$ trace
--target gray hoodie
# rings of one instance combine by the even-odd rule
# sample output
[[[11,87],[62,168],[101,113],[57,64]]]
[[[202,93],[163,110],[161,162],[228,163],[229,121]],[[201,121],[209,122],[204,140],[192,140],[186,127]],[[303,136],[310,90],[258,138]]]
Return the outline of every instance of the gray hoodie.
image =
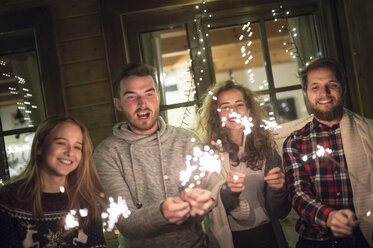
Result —
[[[166,221],[160,211],[160,203],[168,197],[178,197],[182,189],[178,174],[186,168],[185,160],[187,155],[193,155],[193,147],[199,144],[199,138],[191,131],[166,125],[162,118],[158,117],[158,131],[150,135],[138,135],[129,130],[128,122],[119,123],[112,128],[114,136],[107,138],[99,144],[93,155],[106,196],[116,199],[121,196],[126,200],[131,213],[127,219],[120,218],[116,225],[120,232],[119,239],[120,247],[199,247],[203,246],[204,237],[201,226],[201,218],[190,219],[180,225],[171,224]],[[196,142],[191,142],[192,138],[196,138]]]

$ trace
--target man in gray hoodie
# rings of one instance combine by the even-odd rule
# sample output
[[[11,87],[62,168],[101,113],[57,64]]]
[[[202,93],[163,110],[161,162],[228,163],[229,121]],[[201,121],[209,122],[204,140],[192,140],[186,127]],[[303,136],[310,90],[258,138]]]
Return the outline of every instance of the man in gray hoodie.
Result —
[[[197,144],[193,140],[198,140],[194,133],[188,130],[167,125],[159,115],[160,96],[154,78],[154,68],[141,64],[130,64],[125,66],[118,78],[113,84],[113,89],[115,93],[114,102],[116,109],[124,114],[126,121],[116,124],[113,128],[113,136],[105,139],[96,149],[94,153],[94,158],[106,196],[116,199],[120,196],[126,200],[131,213],[127,220],[121,217],[116,225],[120,232],[119,237],[119,247],[203,247],[205,242],[201,226],[202,219],[212,206],[211,192],[203,189],[196,188],[186,191],[182,189],[179,177],[180,171],[185,169],[185,160],[188,155],[193,155],[193,149]]]

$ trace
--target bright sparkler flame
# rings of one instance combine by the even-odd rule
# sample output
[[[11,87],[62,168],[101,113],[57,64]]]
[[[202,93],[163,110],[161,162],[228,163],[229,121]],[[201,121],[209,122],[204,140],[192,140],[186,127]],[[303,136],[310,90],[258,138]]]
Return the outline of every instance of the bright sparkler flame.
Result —
[[[276,130],[282,128],[282,126],[277,124],[277,123],[278,122],[274,121],[263,120],[265,119],[261,120],[264,122],[264,125],[260,125],[260,127],[264,128],[265,130],[269,129]]]
[[[230,113],[228,117],[231,118],[235,118],[235,122],[239,124],[240,122],[244,127],[244,135],[246,135],[250,134],[252,130],[251,128],[254,126],[252,117],[242,116],[236,112],[234,112],[234,111]],[[225,127],[226,125],[227,119],[226,117],[222,117],[221,119],[222,127]]]
[[[108,224],[107,231],[112,231],[116,222],[118,222],[118,220],[121,214],[124,218],[128,218],[128,217],[131,213],[127,205],[125,199],[124,201],[120,195],[118,198],[118,203],[116,203],[112,197],[109,197],[109,202],[110,202],[108,210],[107,208],[107,213],[103,213],[101,217],[105,219],[108,218]]]
[[[303,155],[302,158],[303,161],[307,161],[310,156],[313,160],[314,159],[317,157],[324,157],[326,152],[328,156],[330,153],[331,155],[332,151],[330,148],[324,148],[323,146],[319,145],[317,145],[317,150],[312,153],[312,155],[308,156],[310,155]],[[337,165],[339,165],[340,166],[338,162]],[[327,156],[330,158],[332,157]],[[334,160],[333,162],[335,162]]]
[[[112,231],[116,222],[117,222],[121,214],[124,218],[127,218],[131,213],[127,206],[126,201],[122,199],[119,195],[118,199],[118,203],[116,203],[112,197],[109,197],[109,208],[107,208],[107,212],[103,212],[101,216],[103,220],[104,219],[108,219],[108,226],[107,231]],[[74,228],[79,227],[79,222],[77,216],[77,212],[82,217],[87,217],[88,215],[88,210],[89,209],[85,208],[84,209],[80,209],[79,211],[74,210],[70,210],[67,214],[65,218],[65,224],[64,226],[65,230],[71,229]],[[104,225],[106,224],[105,222]]]
[[[202,150],[198,147],[194,147],[193,152],[193,156],[189,155],[186,158],[186,170],[181,171],[179,177],[182,186],[186,186],[188,184],[187,188],[192,188],[196,185],[199,185],[202,178],[205,177],[207,172],[214,173],[212,172],[220,173],[221,167],[221,162],[219,158],[218,154],[215,154],[214,150],[210,148],[207,144]],[[196,182],[190,182],[191,178]],[[219,139],[217,143],[221,142]]]
[[[75,211],[77,210],[70,210],[68,214],[66,215],[65,220],[65,224],[64,226],[65,230],[66,230],[80,226],[79,225],[79,223],[77,217],[75,216],[77,212]]]
[[[324,148],[323,146],[319,145],[317,145],[317,150],[313,152],[312,157],[312,159],[315,159],[317,157],[325,157],[332,161],[332,162],[336,164],[336,166],[346,173],[349,177],[353,178],[362,186],[369,192],[372,194],[372,191],[371,186],[364,183],[356,176],[349,171],[331,156],[329,156],[332,152],[333,151],[329,148]],[[372,213],[373,210],[368,210],[365,215],[360,216],[356,217],[359,219],[359,217],[369,217]],[[307,161],[309,157],[309,155],[303,155],[302,158],[303,161]]]

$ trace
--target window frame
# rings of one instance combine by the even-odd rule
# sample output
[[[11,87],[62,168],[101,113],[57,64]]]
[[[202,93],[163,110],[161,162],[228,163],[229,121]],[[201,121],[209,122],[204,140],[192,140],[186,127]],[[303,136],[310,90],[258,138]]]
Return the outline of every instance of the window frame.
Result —
[[[123,64],[131,62],[142,62],[139,34],[143,32],[149,32],[181,25],[185,24],[190,48],[194,46],[192,37],[195,32],[192,21],[196,13],[195,8],[196,2],[177,6],[168,3],[168,6],[131,11],[126,10],[127,6],[123,5],[117,1],[111,4],[106,1],[102,1],[105,34],[107,42],[109,63],[112,79],[118,74],[121,66],[118,62]],[[272,20],[271,9],[276,9],[282,4],[286,9],[290,9],[294,12],[290,16],[296,16],[310,14],[314,16],[316,26],[315,27],[316,32],[323,56],[335,57],[343,62],[342,50],[341,45],[335,41],[339,36],[336,19],[336,13],[332,12],[333,6],[333,1],[313,0],[302,1],[292,0],[280,3],[272,0],[264,0],[260,2],[249,2],[242,0],[233,2],[224,1],[206,2],[206,8],[213,17],[209,21],[211,27],[235,25],[238,23],[244,23],[251,20],[256,21],[260,20],[261,32],[261,36],[266,36],[264,24],[265,20]],[[215,77],[209,40],[205,39],[205,46],[210,54],[207,58],[207,69],[203,75],[203,83],[196,85],[197,95],[196,93],[197,101],[193,102],[168,105],[164,105],[160,107],[160,111],[180,107],[193,106],[196,102],[199,107],[202,102],[202,96],[206,94],[209,87],[215,83]],[[267,41],[266,39],[261,38],[262,42],[265,40],[262,46],[264,50],[263,54],[267,63],[266,72],[269,85],[273,87],[274,91],[268,90],[258,91],[259,94],[269,94],[271,99],[275,99],[273,105],[276,119],[278,117],[278,113],[276,93],[292,90],[301,89],[300,85],[291,86],[278,88],[274,88],[273,76],[271,70],[271,66]],[[119,53],[109,46],[112,45],[122,49],[123,53]],[[196,72],[196,67],[201,68],[201,65],[192,64],[193,72]],[[115,19],[115,15],[119,15],[119,26]],[[191,48],[191,59],[196,58]],[[120,27],[120,35],[115,34],[114,30],[118,31]],[[347,106],[350,101],[347,99]],[[204,25],[202,28],[207,29]]]
[[[28,29],[33,31],[35,41],[37,60],[39,67],[40,80],[44,106],[44,113],[41,114],[46,117],[52,115],[65,114],[65,108],[62,91],[55,39],[53,29],[51,11],[49,7],[40,7],[36,8],[24,9],[18,10],[8,9],[4,8],[0,13],[0,33],[9,33]],[[4,137],[7,136],[31,132],[35,132],[37,126],[33,127],[23,128],[4,131],[1,124],[1,118],[0,120],[0,178],[4,180],[9,179],[9,171],[5,147]]]

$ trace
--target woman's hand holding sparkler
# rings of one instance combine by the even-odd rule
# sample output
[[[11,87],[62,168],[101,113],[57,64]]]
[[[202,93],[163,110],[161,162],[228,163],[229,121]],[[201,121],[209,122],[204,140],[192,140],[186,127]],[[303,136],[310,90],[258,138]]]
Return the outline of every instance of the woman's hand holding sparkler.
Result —
[[[284,174],[281,170],[280,167],[277,167],[272,169],[268,172],[267,176],[264,177],[264,179],[271,188],[276,189],[282,189],[285,183],[285,178]]]
[[[244,186],[245,174],[241,172],[237,171],[230,171],[227,176],[226,180],[227,184],[231,191],[237,193],[242,192],[245,188]]]
[[[190,217],[190,214],[191,208],[188,202],[185,201],[179,197],[169,197],[164,200],[161,204],[160,209],[161,207],[161,212],[163,216],[168,222],[177,224],[181,224]]]
[[[211,197],[212,196],[210,191],[204,189],[196,188],[188,188],[181,192],[181,199],[188,203],[189,203],[191,209],[190,210],[190,215],[193,216],[202,216],[206,214],[211,208],[213,205],[213,201]]]
[[[330,212],[327,221],[327,225],[331,230],[334,236],[337,237],[344,237],[352,234],[353,233],[353,229],[358,225],[358,223],[356,219],[355,213],[348,209],[343,209],[341,210],[335,210]]]

